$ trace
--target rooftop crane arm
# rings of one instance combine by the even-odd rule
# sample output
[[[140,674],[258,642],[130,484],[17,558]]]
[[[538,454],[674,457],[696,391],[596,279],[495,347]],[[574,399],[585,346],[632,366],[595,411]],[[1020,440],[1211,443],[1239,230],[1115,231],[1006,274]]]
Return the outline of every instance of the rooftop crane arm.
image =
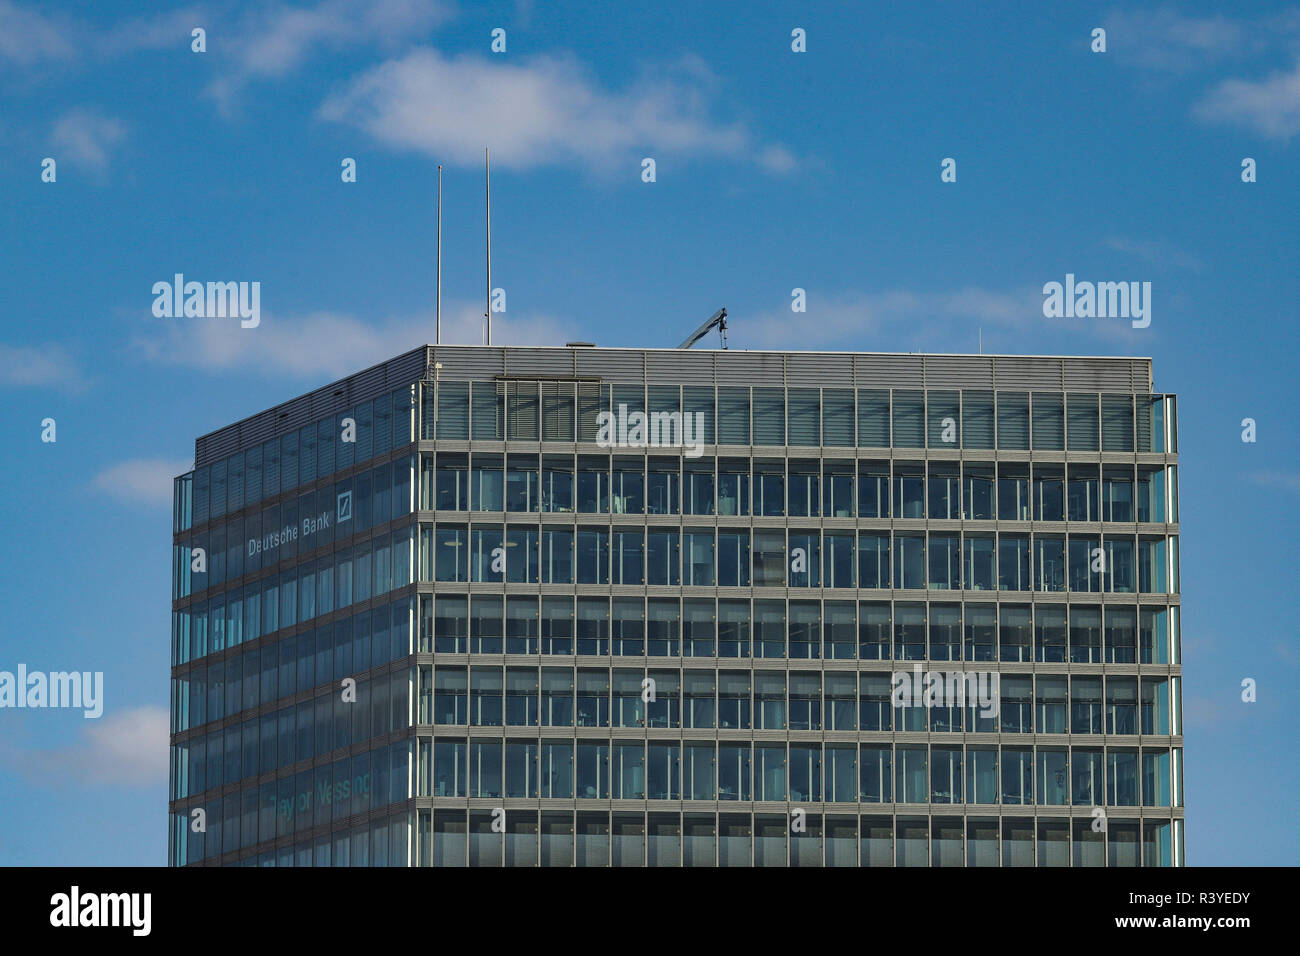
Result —
[[[713,316],[704,323],[676,348],[683,349],[689,349],[716,326],[719,328],[723,349],[726,349],[726,319],[727,313],[726,308],[721,308]]]

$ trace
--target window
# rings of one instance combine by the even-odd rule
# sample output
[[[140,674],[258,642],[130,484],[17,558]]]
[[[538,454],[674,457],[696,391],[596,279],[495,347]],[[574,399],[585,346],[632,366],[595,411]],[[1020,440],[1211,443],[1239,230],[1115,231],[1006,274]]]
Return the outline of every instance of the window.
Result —
[[[928,448],[960,448],[959,422],[961,417],[959,392],[932,390],[927,392],[927,425]]]
[[[576,566],[578,583],[608,584],[610,571],[610,540],[608,531],[578,527],[576,542]]]
[[[961,589],[961,536],[953,535],[931,535],[928,542],[929,556],[929,578],[928,585],[930,589]]]
[[[897,534],[894,538],[894,564],[893,586],[897,588],[913,589],[926,587],[925,544],[925,535]]]
[[[541,510],[545,512],[557,512],[566,513],[573,512],[575,508],[574,487],[574,466],[572,457],[546,456],[542,460],[542,484],[540,498]]]
[[[858,390],[858,427],[857,442],[860,447],[886,448],[891,446],[891,423],[890,394],[888,390]]]
[[[696,441],[705,444],[715,444],[715,415],[714,392],[712,387],[692,386],[684,386],[682,390],[683,420],[692,415],[692,433]]]
[[[788,444],[793,445],[813,446],[821,444],[820,397],[818,388],[792,388],[788,390],[789,423]]]
[[[815,517],[819,515],[820,498],[819,489],[819,462],[814,461],[790,461],[789,466],[788,489],[788,515],[795,517]]]
[[[733,586],[748,587],[750,583],[750,535],[748,531],[731,531],[719,530],[718,535],[718,585],[724,587]]]
[[[683,653],[686,656],[705,657],[715,657],[717,624],[712,600],[702,599],[688,599],[683,602],[682,627]]]
[[[890,501],[890,466],[888,462],[860,462],[859,467],[859,494],[858,498],[859,516],[866,518],[887,518],[891,516]]]
[[[610,483],[609,460],[605,458],[584,456],[578,459],[577,490],[577,509],[579,513],[594,514],[604,514],[610,511]]]
[[[1099,451],[1099,440],[1098,395],[1094,393],[1070,393],[1067,397],[1066,407],[1067,415],[1067,446],[1070,451],[1081,450]]]
[[[718,605],[718,657],[748,657],[750,653],[750,636],[751,630],[750,607],[748,601],[731,601],[719,600]]]
[[[754,387],[753,392],[753,445],[786,445],[785,411],[785,389],[778,387]]]
[[[575,440],[575,408],[574,385],[568,382],[543,382],[540,387],[542,414],[542,439],[546,441],[561,441],[570,442]]]
[[[538,382],[516,381],[506,383],[508,438],[512,440],[539,440],[540,400]]]
[[[963,577],[965,588],[969,590],[994,590],[995,573],[994,538],[990,535],[969,535],[964,536],[963,567]]]
[[[970,661],[991,661],[997,658],[997,614],[995,605],[979,604],[964,606],[966,651],[965,660]]]
[[[781,531],[755,531],[753,535],[754,587],[782,587],[786,585],[786,568],[785,533]]]
[[[475,382],[472,386],[472,437],[476,440],[502,440],[505,436],[504,428],[505,418],[505,382]]]
[[[931,464],[929,471],[929,517],[933,519],[956,519],[960,517],[960,475],[959,466],[955,463]]]
[[[1039,605],[1035,608],[1035,657],[1038,662],[1059,663],[1066,661],[1067,636],[1068,632],[1065,606]]]
[[[1100,505],[1100,483],[1097,465],[1070,465],[1067,498],[1068,520],[1073,521],[1083,521],[1094,522],[1102,520]]]
[[[626,456],[615,458],[613,463],[611,501],[612,513],[617,514],[641,514],[645,512],[644,478],[645,458]]]
[[[995,469],[992,464],[982,464],[968,463],[963,466],[963,495],[962,499],[963,517],[967,520],[992,520],[994,516],[995,487],[994,480]]]
[[[646,584],[657,585],[680,586],[680,573],[679,533],[675,530],[659,530],[651,527],[646,536]]]
[[[436,437],[440,440],[469,439],[470,409],[469,405],[470,395],[468,382],[441,382],[435,388],[437,395]]]
[[[471,600],[470,633],[470,653],[499,654],[503,652],[503,609],[500,597],[491,595],[475,595]]]
[[[1023,591],[1031,589],[1030,561],[1030,541],[1028,536],[1000,535],[998,541],[998,577],[1000,590],[1016,590]]]
[[[502,456],[475,454],[471,460],[472,469],[471,478],[471,509],[475,511],[504,511],[504,477]]]
[[[1101,428],[1102,450],[1107,451],[1130,452],[1134,450],[1134,416],[1132,395],[1101,395]]]
[[[715,478],[714,471],[716,463],[713,459],[684,460],[683,489],[683,513],[690,515],[711,515],[715,513]]]
[[[924,392],[919,390],[899,390],[893,392],[893,448],[922,448],[925,444]]]
[[[543,528],[541,535],[541,582],[551,584],[571,584],[574,580],[574,532],[566,529]]]
[[[850,461],[835,461],[827,460],[822,462],[823,472],[822,484],[823,494],[822,512],[826,517],[841,518],[852,518],[855,513],[854,480],[854,464]]]
[[[745,459],[723,459],[719,462],[718,485],[718,514],[728,516],[741,516],[750,514],[750,485],[749,462]]]
[[[854,394],[851,389],[822,389],[822,444],[826,446],[849,447],[854,446],[855,434],[855,419]]]
[[[714,532],[710,529],[688,529],[683,530],[682,550],[683,554],[682,570],[684,579],[683,583],[688,586],[713,586],[715,582],[715,553]]]
[[[681,512],[681,498],[680,481],[681,459],[650,458],[648,466],[646,493],[646,510],[648,514],[677,514]]]
[[[784,658],[786,654],[786,622],[785,603],[778,601],[755,601],[753,612],[753,644],[755,657],[770,658]]]
[[[861,532],[858,539],[859,586],[863,588],[887,588],[891,586],[890,561],[890,538],[888,534],[873,534]]]
[[[1065,427],[1064,422],[1064,396],[1056,393],[1036,392],[1032,394],[1032,442],[1034,450],[1064,450]]]
[[[821,621],[820,604],[816,602],[791,601],[789,609],[789,656],[793,659],[817,659],[821,657]]]
[[[750,422],[749,391],[748,387],[732,387],[724,386],[718,388],[718,444],[750,445]]]
[[[1067,678],[1040,675],[1036,679],[1036,707],[1035,716],[1039,733],[1050,734],[1062,734],[1067,732]]]
[[[1029,394],[1024,392],[999,392],[996,397],[997,403],[997,448],[1002,449],[1029,450],[1031,428],[1030,423]]]
[[[973,449],[993,449],[995,445],[994,397],[992,392],[967,390],[962,392],[962,447]]]

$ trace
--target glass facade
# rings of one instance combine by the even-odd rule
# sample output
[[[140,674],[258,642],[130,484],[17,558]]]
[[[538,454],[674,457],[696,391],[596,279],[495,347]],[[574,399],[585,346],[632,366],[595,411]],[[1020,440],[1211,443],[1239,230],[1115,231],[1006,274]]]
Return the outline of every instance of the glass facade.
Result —
[[[177,480],[172,664],[172,864],[519,866],[1181,865],[1183,818],[1176,398],[1125,391],[683,385],[516,375],[457,378],[431,370],[421,381],[204,465]],[[900,673],[993,678],[994,699],[899,701]],[[601,426],[633,412],[665,425],[694,415],[686,442],[639,444]]]

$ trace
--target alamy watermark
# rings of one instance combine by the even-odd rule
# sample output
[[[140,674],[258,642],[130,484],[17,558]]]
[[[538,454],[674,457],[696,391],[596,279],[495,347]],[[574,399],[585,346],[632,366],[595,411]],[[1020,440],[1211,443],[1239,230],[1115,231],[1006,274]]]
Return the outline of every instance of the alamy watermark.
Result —
[[[600,412],[597,417],[597,444],[603,447],[638,448],[682,448],[686,458],[697,458],[702,455],[705,429],[704,412],[628,412],[626,403],[619,403],[617,412]]]
[[[238,317],[242,328],[256,328],[260,323],[260,281],[207,282],[185,281],[183,274],[177,273],[172,281],[163,280],[153,284],[152,293],[155,297],[152,309],[154,317],[164,318],[181,317],[214,318]]]
[[[97,720],[103,713],[103,672],[29,672],[26,665],[19,663],[15,672],[0,670],[0,708],[59,708],[82,709],[84,718]]]
[[[67,893],[57,893],[50,897],[51,910],[49,921],[51,926],[57,928],[129,928],[136,937],[149,936],[151,931],[151,892],[105,893],[82,892],[79,886],[73,885]]]
[[[1043,315],[1049,318],[1129,318],[1133,328],[1147,328],[1151,322],[1151,282],[1076,282],[1074,274],[1067,273],[1064,284],[1053,281],[1043,285]]]
[[[965,707],[968,703],[981,709],[980,717],[996,718],[1000,710],[1000,678],[997,672],[923,671],[918,663],[911,672],[895,671],[892,676],[891,702],[894,708],[921,706],[928,708]]]

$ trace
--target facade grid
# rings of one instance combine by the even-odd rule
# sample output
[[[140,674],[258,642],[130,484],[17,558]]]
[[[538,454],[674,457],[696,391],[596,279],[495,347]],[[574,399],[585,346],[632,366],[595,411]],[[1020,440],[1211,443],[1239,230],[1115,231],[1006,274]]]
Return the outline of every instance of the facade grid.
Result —
[[[1154,392],[1147,359],[425,347],[198,440],[195,472],[176,479],[170,864],[179,865],[1181,865],[1183,822],[1176,397]],[[929,673],[985,679],[990,699],[899,701],[897,676]]]

